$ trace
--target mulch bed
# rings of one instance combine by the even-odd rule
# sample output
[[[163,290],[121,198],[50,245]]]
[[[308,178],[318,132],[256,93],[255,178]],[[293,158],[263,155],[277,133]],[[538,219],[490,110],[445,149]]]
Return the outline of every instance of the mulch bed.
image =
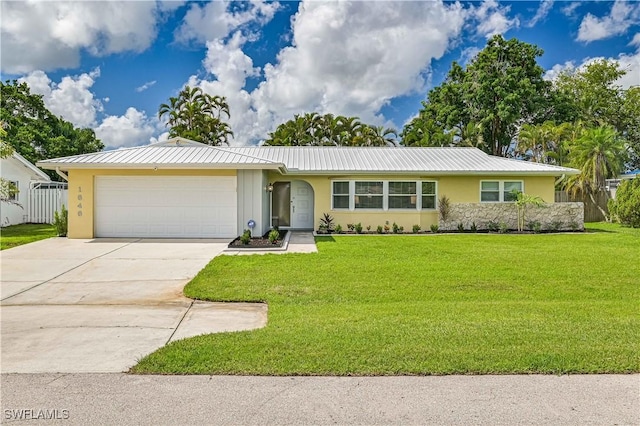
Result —
[[[248,249],[263,248],[277,248],[282,247],[287,233],[289,231],[280,231],[280,236],[276,242],[277,243],[271,243],[268,238],[269,232],[265,233],[262,237],[258,237],[252,238],[248,244],[244,244],[240,241],[240,237],[238,237],[231,242],[228,246],[230,248]]]

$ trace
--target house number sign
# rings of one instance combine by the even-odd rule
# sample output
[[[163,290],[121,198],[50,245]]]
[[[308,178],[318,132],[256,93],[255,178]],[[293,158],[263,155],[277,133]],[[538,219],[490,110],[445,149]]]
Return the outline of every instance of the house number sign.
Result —
[[[78,193],[77,198],[78,202],[77,207],[77,216],[82,217],[83,213],[82,208],[83,208],[82,204],[83,198],[82,192],[82,188],[80,185],[78,188]]]

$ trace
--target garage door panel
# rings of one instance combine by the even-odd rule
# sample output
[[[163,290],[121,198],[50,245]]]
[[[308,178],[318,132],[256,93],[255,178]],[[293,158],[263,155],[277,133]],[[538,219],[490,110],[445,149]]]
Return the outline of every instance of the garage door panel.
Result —
[[[176,177],[158,176],[150,177],[98,176],[96,180],[95,215],[95,233],[97,237],[126,237],[213,238],[217,237],[230,238],[237,236],[236,222],[237,210],[236,177]]]

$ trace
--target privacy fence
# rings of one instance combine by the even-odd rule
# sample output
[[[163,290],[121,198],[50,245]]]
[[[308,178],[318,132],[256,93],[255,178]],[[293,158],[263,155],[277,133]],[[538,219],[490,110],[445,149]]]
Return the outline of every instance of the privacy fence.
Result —
[[[565,191],[555,191],[555,202],[559,203],[572,202],[580,202],[584,203],[584,222],[596,222],[603,221],[606,219],[598,208],[599,205],[608,215],[607,201],[611,198],[608,192],[600,192],[594,196],[596,204],[592,202],[589,196],[584,196],[581,194],[574,195],[570,194]]]
[[[30,197],[28,217],[28,222],[33,223],[52,223],[54,219],[54,212],[60,210],[63,205],[67,206],[67,189],[66,185],[55,183],[37,183],[30,191]]]

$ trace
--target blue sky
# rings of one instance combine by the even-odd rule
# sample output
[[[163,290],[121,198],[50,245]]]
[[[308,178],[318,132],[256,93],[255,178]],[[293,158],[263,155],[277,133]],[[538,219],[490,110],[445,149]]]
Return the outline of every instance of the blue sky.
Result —
[[[496,33],[538,45],[546,52],[539,60],[549,79],[566,68],[578,67],[598,57],[619,60],[629,73],[618,83],[626,87],[640,84],[640,1],[503,1],[447,2],[438,1],[268,2],[253,0],[249,2],[163,2],[141,1],[117,2],[1,2],[1,78],[26,81],[52,111],[79,126],[93,128],[109,149],[141,145],[166,138],[166,127],[156,117],[159,104],[176,95],[185,84],[201,86],[208,93],[226,96],[230,105],[234,145],[255,144],[295,114],[312,111],[358,116],[365,122],[402,129],[403,124],[417,113],[430,88],[440,83],[454,60],[465,63],[486,44],[487,38]]]

